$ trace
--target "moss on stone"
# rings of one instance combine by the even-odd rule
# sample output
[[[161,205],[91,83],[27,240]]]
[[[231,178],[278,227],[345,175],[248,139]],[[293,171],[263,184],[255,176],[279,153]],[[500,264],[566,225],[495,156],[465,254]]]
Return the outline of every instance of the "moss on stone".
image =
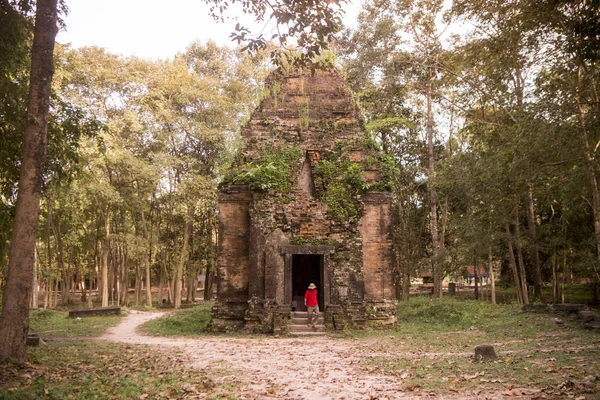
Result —
[[[332,245],[333,243],[332,239],[326,238],[306,238],[295,236],[290,239],[290,244],[293,245],[310,245],[317,246],[328,245]]]

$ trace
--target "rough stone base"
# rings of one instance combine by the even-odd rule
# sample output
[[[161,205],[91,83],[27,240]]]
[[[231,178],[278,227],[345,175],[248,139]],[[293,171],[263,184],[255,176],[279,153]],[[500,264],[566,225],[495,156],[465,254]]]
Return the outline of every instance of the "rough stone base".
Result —
[[[248,309],[248,301],[241,299],[229,299],[225,300],[217,300],[214,305],[211,311],[211,315],[213,319],[212,324],[212,330],[216,332],[229,332],[240,331],[244,328],[246,312]]]
[[[216,332],[224,332],[245,331],[249,333],[255,333],[285,335],[289,333],[291,310],[289,306],[279,305],[274,301],[254,299],[248,300],[236,300],[229,299],[222,301],[217,301],[213,307],[211,314],[213,318],[212,330]],[[367,326],[378,328],[389,326],[397,323],[397,302],[390,300],[370,300],[365,302],[348,302],[342,305],[338,304],[330,304],[324,312],[324,322],[327,330],[343,330],[347,325],[358,330]]]
[[[346,320],[343,308],[339,305],[329,305],[325,311],[324,315],[325,325],[328,330],[343,330],[346,324]]]
[[[366,302],[365,311],[365,315],[370,325],[386,326],[395,324],[398,322],[397,317],[397,301],[393,300],[370,300]]]

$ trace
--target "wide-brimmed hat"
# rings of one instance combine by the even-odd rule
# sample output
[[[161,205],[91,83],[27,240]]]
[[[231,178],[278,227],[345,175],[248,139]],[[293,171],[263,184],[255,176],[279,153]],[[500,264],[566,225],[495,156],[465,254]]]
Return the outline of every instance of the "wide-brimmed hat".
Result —
[[[316,289],[316,287],[314,283],[311,283],[308,287],[308,289]]]

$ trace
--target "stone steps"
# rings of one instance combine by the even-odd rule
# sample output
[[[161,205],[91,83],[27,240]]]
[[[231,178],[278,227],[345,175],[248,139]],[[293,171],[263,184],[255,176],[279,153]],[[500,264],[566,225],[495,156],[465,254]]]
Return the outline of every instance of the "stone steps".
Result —
[[[297,311],[291,313],[291,320],[290,333],[294,335],[322,335],[326,333],[326,328],[324,324],[324,317],[323,313],[319,313],[319,315],[317,319],[315,328],[308,325],[308,313],[306,312]]]

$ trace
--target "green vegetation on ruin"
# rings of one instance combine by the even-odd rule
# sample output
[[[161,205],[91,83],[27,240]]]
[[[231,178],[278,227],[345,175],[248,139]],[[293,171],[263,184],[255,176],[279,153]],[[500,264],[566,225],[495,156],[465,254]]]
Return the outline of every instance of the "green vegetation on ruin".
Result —
[[[320,200],[328,205],[329,213],[336,222],[356,221],[360,213],[360,208],[357,197],[361,192],[372,191],[391,191],[393,184],[395,165],[393,158],[381,152],[378,145],[373,141],[366,140],[356,146],[361,148],[364,152],[363,160],[358,162],[350,161],[349,152],[352,146],[337,143],[335,149],[324,157],[315,167],[316,174],[315,183]],[[381,171],[381,181],[369,183],[365,180],[365,172],[368,169]]]
[[[263,149],[259,157],[251,162],[246,163],[235,169],[224,179],[224,183],[244,183],[249,185],[253,189],[265,192],[270,191],[285,193],[291,190],[293,183],[290,179],[292,171],[299,171],[302,159],[303,153],[301,149],[297,147],[290,147],[286,148],[282,147],[275,148],[270,146]]]

